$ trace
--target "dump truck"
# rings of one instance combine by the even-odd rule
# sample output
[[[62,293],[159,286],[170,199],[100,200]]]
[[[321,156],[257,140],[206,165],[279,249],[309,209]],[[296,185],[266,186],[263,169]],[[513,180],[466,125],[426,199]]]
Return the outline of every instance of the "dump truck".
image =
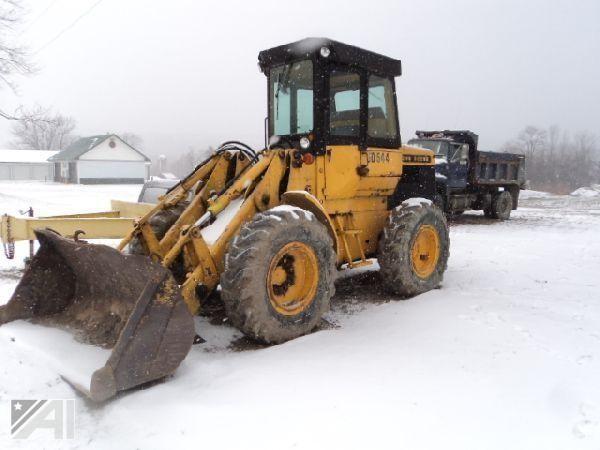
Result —
[[[188,353],[196,337],[193,315],[203,312],[208,298],[220,285],[220,295],[229,323],[253,339],[275,345],[313,331],[329,307],[338,271],[372,265],[377,257],[383,285],[398,297],[412,297],[440,286],[449,256],[448,226],[443,212],[432,203],[435,196],[435,162],[432,150],[406,147],[401,144],[394,79],[401,74],[401,61],[329,39],[311,38],[260,52],[257,61],[268,82],[267,145],[258,152],[242,142],[227,141],[164,195],[154,207],[141,216],[116,248],[66,238],[49,229],[35,229],[40,247],[25,272],[8,304],[0,308],[0,324],[22,319],[69,330],[78,341],[111,350],[106,363],[93,372],[90,381],[74,385],[93,400],[104,401],[120,391],[171,375]]]
[[[482,151],[478,150],[478,135],[468,130],[446,130],[442,131],[416,131],[417,137],[409,141],[408,145],[430,149],[435,152],[436,166],[436,204],[447,213],[457,215],[467,210],[483,210],[486,217],[501,220],[509,219],[511,211],[517,209],[520,190],[525,187],[524,155],[500,152]]]

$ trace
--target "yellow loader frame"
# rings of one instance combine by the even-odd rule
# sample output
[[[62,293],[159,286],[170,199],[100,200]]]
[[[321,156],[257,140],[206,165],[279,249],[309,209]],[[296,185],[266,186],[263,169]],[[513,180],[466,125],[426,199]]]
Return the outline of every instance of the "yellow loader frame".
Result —
[[[376,254],[379,236],[389,215],[388,199],[394,192],[402,175],[405,160],[423,162],[411,162],[411,166],[432,166],[433,160],[432,151],[405,147],[398,149],[361,151],[355,146],[333,146],[328,148],[326,154],[314,157],[309,164],[297,162],[294,149],[271,149],[263,151],[254,165],[244,153],[226,152],[213,156],[168,193],[151,209],[138,220],[117,247],[122,251],[135,238],[140,236],[150,257],[169,269],[179,255],[183,255],[186,277],[181,287],[183,297],[191,312],[197,314],[200,308],[197,286],[202,285],[207,295],[218,285],[229,243],[238,233],[241,226],[260,212],[285,204],[298,207],[311,212],[325,226],[333,241],[339,267],[346,263],[349,268],[372,264],[367,258]],[[214,221],[236,199],[244,200],[237,212],[227,220],[227,224],[214,242],[207,244],[202,231],[210,221]],[[150,220],[158,213],[189,201],[188,205],[163,237],[155,235]],[[238,174],[228,187],[227,174]],[[281,185],[285,175],[287,183],[280,196]]]

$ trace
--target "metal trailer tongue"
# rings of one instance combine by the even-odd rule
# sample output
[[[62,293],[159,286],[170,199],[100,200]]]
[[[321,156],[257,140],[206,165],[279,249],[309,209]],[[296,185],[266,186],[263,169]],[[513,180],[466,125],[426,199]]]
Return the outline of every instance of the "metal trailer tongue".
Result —
[[[111,350],[108,360],[94,371],[88,384],[65,377],[76,388],[95,401],[104,401],[119,392],[166,376],[174,372],[191,348],[195,335],[193,319],[169,270],[145,256],[124,254],[108,246],[69,240],[50,230],[35,230],[41,247],[31,261],[9,302],[0,308],[0,325],[20,319],[26,319],[37,324],[56,327],[70,332],[77,341]]]

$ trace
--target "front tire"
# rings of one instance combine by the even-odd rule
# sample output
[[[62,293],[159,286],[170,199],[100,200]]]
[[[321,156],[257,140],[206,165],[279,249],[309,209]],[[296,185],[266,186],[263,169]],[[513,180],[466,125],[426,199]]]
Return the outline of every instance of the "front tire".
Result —
[[[225,269],[221,277],[221,294],[229,320],[233,325],[252,338],[267,343],[280,343],[308,333],[318,325],[323,314],[328,311],[331,298],[335,291],[334,284],[336,256],[332,240],[324,226],[309,212],[299,208],[286,206],[274,208],[259,214],[241,229],[238,235],[232,242],[225,260]]]
[[[441,283],[449,255],[449,243],[448,228],[445,216],[441,210],[423,199],[420,203],[406,202],[391,211],[388,222],[379,243],[379,257],[380,271],[385,287],[394,294],[402,296],[414,296],[437,287]]]

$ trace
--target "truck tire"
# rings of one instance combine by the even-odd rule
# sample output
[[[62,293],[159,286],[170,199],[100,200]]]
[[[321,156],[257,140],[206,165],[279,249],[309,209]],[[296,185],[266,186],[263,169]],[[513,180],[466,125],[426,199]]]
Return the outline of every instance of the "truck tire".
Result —
[[[513,206],[513,200],[510,192],[506,191],[502,191],[493,197],[492,202],[491,209],[492,217],[499,220],[508,220],[510,216]]]
[[[441,210],[430,203],[423,201],[419,204],[405,202],[392,210],[379,243],[379,253],[378,257],[382,279],[385,286],[392,293],[402,296],[414,296],[437,287],[441,283],[449,255],[449,243],[448,228],[445,216]]]
[[[446,203],[445,198],[442,194],[438,193],[433,197],[433,202],[438,208],[444,212],[446,211]]]
[[[225,259],[225,268],[221,276],[221,294],[228,317],[232,324],[248,336],[265,343],[281,343],[308,333],[318,325],[324,313],[328,311],[331,297],[335,294],[334,281],[336,270],[336,256],[332,240],[323,224],[319,222],[311,212],[286,205],[257,214],[254,219],[242,227],[238,235],[232,242]]]

